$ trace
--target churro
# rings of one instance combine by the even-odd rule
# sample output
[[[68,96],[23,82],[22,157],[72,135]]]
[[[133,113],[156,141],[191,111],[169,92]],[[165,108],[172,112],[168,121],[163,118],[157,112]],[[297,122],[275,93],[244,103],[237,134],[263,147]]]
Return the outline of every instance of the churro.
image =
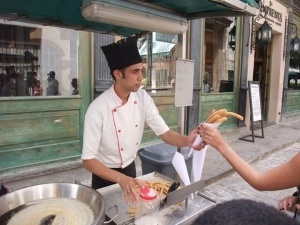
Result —
[[[240,120],[243,120],[243,116],[240,115],[236,113],[227,111],[227,109],[221,109],[219,110],[212,110],[210,114],[206,120],[205,122],[208,123],[221,123],[226,121],[227,119],[227,117],[232,117],[236,118]]]

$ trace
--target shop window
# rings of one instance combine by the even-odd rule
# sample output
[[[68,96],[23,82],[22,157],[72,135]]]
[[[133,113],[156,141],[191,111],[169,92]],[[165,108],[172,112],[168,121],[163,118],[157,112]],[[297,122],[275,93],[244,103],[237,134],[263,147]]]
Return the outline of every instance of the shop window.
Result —
[[[0,20],[0,93],[1,97],[21,96],[41,96],[54,95],[58,96],[77,95],[81,91],[78,83],[78,42],[79,36],[77,31],[53,27],[41,26],[23,23],[11,22]]]
[[[166,69],[159,69],[161,70],[157,70],[156,73],[156,85],[162,87],[167,86],[168,84],[168,70]]]
[[[230,31],[234,25],[234,18],[209,18],[205,20],[205,46],[204,50],[205,56],[205,65],[202,78],[202,87],[203,93],[233,92],[234,71],[235,51],[228,45],[229,35]]]
[[[155,41],[159,41],[167,43],[172,43],[176,44],[178,41],[178,35],[163,34],[161,33],[155,33],[154,37]]]
[[[174,93],[175,79],[175,69],[176,60],[181,54],[181,49],[179,43],[179,35],[173,35],[157,33],[154,32],[149,35],[144,37],[139,40],[139,51],[142,57],[145,68],[145,72],[144,76],[143,85],[147,91],[152,92],[152,94],[170,93]],[[151,48],[152,55],[148,56],[149,48]]]
[[[292,71],[290,71],[288,77],[288,88],[294,90],[299,90],[300,88],[300,72]]]

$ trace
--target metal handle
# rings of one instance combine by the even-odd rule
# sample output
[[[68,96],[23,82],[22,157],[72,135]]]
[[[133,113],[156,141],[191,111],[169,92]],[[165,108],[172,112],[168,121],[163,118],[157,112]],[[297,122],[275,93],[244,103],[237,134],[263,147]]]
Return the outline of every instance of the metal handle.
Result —
[[[167,194],[165,198],[161,203],[160,201],[160,205],[159,209],[161,210],[166,205],[167,199],[168,194],[178,189],[180,185],[180,182],[176,181],[173,181],[173,182],[170,186],[168,190]]]
[[[188,201],[188,196],[186,196],[185,201],[185,210],[187,213]]]
[[[110,223],[117,217],[119,213],[119,209],[117,205],[115,205],[111,207],[106,210],[107,211],[111,210],[112,208],[116,208],[116,215],[113,217],[108,221],[105,221],[102,223],[106,224]]]

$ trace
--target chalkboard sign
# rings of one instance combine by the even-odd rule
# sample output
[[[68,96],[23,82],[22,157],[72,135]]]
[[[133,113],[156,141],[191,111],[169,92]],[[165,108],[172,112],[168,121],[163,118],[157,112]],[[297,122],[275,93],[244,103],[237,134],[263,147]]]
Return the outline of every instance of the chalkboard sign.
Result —
[[[175,90],[175,105],[176,107],[187,106],[191,106],[192,104],[193,90],[194,68],[194,61],[192,60],[180,59],[176,59],[176,69]]]
[[[254,142],[254,137],[264,138],[264,134],[262,116],[261,104],[260,87],[260,83],[258,82],[252,81],[248,81],[250,106],[250,110],[251,130],[252,131],[250,135],[246,135],[246,136],[240,138],[240,140],[251,141],[249,142]],[[260,121],[261,135],[255,135],[254,132],[254,122],[258,122],[256,121]],[[251,139],[250,140],[247,138],[251,137]]]
[[[254,122],[262,120],[261,111],[260,91],[260,87],[258,82],[249,82],[249,92],[251,104],[251,111],[253,119]]]

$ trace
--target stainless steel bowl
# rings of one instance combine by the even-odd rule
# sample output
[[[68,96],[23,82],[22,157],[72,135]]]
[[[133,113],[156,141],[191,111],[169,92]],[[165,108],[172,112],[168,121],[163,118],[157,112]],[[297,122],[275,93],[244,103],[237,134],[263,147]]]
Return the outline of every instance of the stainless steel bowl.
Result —
[[[79,200],[84,203],[91,207],[94,212],[95,216],[95,220],[91,225],[100,225],[104,224],[105,213],[104,200],[103,196],[98,192],[90,187],[78,184],[68,183],[51,183],[47,184],[42,184],[34,186],[27,187],[19,190],[14,191],[0,197],[0,216],[1,216],[16,208],[28,203],[39,200],[50,198],[71,198]]]

